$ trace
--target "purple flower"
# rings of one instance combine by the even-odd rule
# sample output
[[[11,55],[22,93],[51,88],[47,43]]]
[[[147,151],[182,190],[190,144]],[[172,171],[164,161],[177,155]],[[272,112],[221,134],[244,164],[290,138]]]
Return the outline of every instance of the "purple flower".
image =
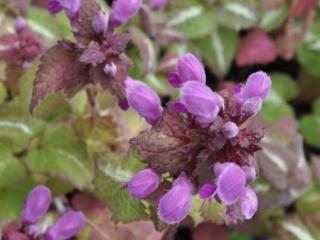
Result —
[[[109,22],[113,28],[119,27],[120,26],[128,22],[130,18],[131,18],[136,15],[142,4],[142,0],[115,0],[112,6],[112,10],[110,18],[110,22]]]
[[[114,77],[116,74],[117,70],[117,66],[112,62],[110,64],[106,64],[103,70],[106,75],[110,77]]]
[[[149,7],[152,9],[155,9],[160,8],[164,6],[168,3],[168,0],[152,0],[150,4],[149,3]]]
[[[239,128],[235,123],[231,122],[228,122],[224,124],[222,128],[222,132],[225,137],[229,139],[232,138],[236,137],[239,133]]]
[[[48,4],[48,8],[51,13],[55,14],[63,10],[64,10],[71,22],[75,21],[76,18],[80,7],[81,0],[49,0]]]
[[[129,105],[131,107],[136,111],[143,117],[147,120],[146,121],[152,125],[156,124],[161,117],[162,116],[163,108],[162,108],[159,96],[147,85],[140,81],[134,80],[129,78],[125,81],[126,89],[126,93]]]
[[[27,25],[27,24],[24,18],[19,16],[19,17],[16,18],[14,25],[15,29],[17,33],[21,32]]]
[[[269,93],[271,86],[271,81],[270,77],[264,72],[260,71],[250,75],[245,86],[240,85],[236,85],[236,86],[233,91],[237,104],[238,108],[241,108],[243,104],[244,104],[249,100],[253,98],[257,102],[259,97],[261,104],[266,99]]]
[[[181,90],[180,96],[180,100],[182,104],[184,104],[187,110],[194,115],[202,127],[207,127],[217,116],[221,108],[223,108],[223,99],[217,94],[213,92],[210,88],[203,84],[199,82],[193,81],[187,81],[183,86]]]
[[[217,168],[217,169],[221,170],[217,180],[217,193],[222,202],[227,205],[227,206],[232,204],[237,201],[246,183],[246,176],[244,171],[237,164],[230,162],[226,162],[228,163],[224,163]]]
[[[206,77],[204,67],[196,57],[190,53],[187,53],[178,58],[177,63],[177,73],[170,73],[169,72],[168,77],[170,84],[174,87],[181,87],[185,82],[190,81],[194,81],[199,82],[205,84],[206,80]]]
[[[86,222],[85,215],[81,212],[73,211],[69,211],[59,218],[55,224],[49,228],[46,235],[48,239],[49,240],[63,240],[68,239],[76,235],[82,229]]]
[[[246,85],[243,90],[243,95],[245,99],[248,99],[254,97],[260,97],[264,101],[267,97],[269,93],[271,86],[271,80],[269,76],[264,72],[263,71],[259,71],[250,75],[248,78]]]
[[[190,209],[192,205],[192,196],[193,188],[191,183],[188,179],[184,173],[183,173],[174,181],[173,186],[167,193],[160,198],[158,206],[158,215],[161,220],[169,224],[175,224],[180,222],[188,216]]]
[[[257,210],[258,206],[258,201],[256,193],[249,187],[245,187],[242,192],[240,196],[240,205],[241,211],[245,218],[246,219],[251,219]]]
[[[46,187],[44,186],[37,186],[31,191],[25,201],[24,208],[24,209],[21,216],[23,223],[28,225],[33,224],[34,224],[40,220],[48,210],[49,207],[52,199],[50,190]]]
[[[248,166],[243,166],[242,168],[246,175],[246,182],[249,183],[253,182],[256,178],[256,171],[254,167]]]
[[[133,197],[138,199],[142,199],[154,192],[158,187],[160,183],[160,175],[153,170],[151,169],[145,169],[141,171],[140,171],[128,182],[123,186],[128,189],[128,191]]]
[[[259,97],[252,97],[245,101],[241,107],[241,115],[244,117],[248,117],[252,116],[256,114],[261,110],[262,106],[262,99]]]
[[[215,184],[204,184],[199,190],[199,195],[201,199],[206,200],[210,200],[215,196],[217,189],[217,185]]]
[[[92,22],[92,26],[94,31],[99,34],[103,33],[107,30],[108,24],[108,16],[105,15],[103,11],[100,10],[93,18]]]

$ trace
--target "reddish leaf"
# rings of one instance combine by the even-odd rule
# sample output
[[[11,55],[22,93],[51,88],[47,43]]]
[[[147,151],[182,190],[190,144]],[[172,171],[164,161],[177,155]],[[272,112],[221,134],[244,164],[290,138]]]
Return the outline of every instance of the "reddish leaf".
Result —
[[[244,37],[241,39],[237,53],[236,58],[236,63],[238,66],[242,66],[258,64],[266,64],[271,62],[275,60],[277,53],[276,47],[273,41],[267,34],[263,29],[257,28],[250,32]]]
[[[170,172],[174,176],[178,172],[182,171],[191,160],[195,157],[193,153],[194,151],[194,144],[190,142],[187,136],[188,132],[188,129],[181,120],[178,114],[170,110],[164,112],[163,117],[157,127],[144,132],[139,135],[130,142],[133,149],[137,151],[144,159],[144,161],[151,165],[155,169],[157,169],[162,172]]]
[[[97,0],[82,0],[81,2],[81,6],[78,15],[77,20],[75,24],[76,28],[75,35],[78,40],[79,41],[85,44],[88,44],[95,36],[96,35],[93,29],[92,24],[92,20],[95,15],[101,10],[100,5],[95,1]]]
[[[107,59],[111,62],[115,62],[114,63],[117,67],[117,71],[115,77],[109,76],[105,74],[100,66],[96,67],[92,67],[90,70],[90,78],[92,82],[96,84],[100,84],[101,87],[106,90],[107,88],[111,93],[111,94],[117,97],[120,103],[122,102],[126,102],[126,96],[124,82],[127,77],[128,70],[131,68],[132,64],[130,60],[126,55],[122,54],[118,57],[114,58],[111,58]]]
[[[127,45],[130,40],[130,35],[126,33],[121,33],[123,34],[113,34],[109,36],[107,40],[108,42],[109,47],[107,51],[108,54],[113,55],[118,55],[123,53]]]
[[[105,59],[105,56],[103,52],[101,51],[100,50],[100,45],[97,43],[93,43],[86,48],[82,54],[79,59],[80,62],[88,64],[92,64],[94,65],[103,63]]]
[[[14,94],[18,92],[19,88],[20,79],[24,71],[24,70],[20,64],[16,64],[12,63],[13,64],[8,64],[5,70],[6,76],[5,84],[8,89],[14,93]]]
[[[30,111],[32,112],[39,102],[43,100],[48,94],[63,90],[69,95],[71,95],[78,89],[84,85],[84,81],[88,79],[88,75],[86,72],[86,67],[78,62],[78,58],[77,54],[66,46],[64,42],[60,42],[45,53],[41,59],[41,64],[34,82],[32,97],[30,105]]]
[[[229,238],[226,230],[224,227],[215,225],[215,224],[207,222],[203,223],[202,223],[195,228],[193,232],[193,240],[228,240]]]
[[[295,17],[296,17],[300,16],[309,11],[315,8],[317,4],[317,0],[291,0],[291,9],[290,14]]]

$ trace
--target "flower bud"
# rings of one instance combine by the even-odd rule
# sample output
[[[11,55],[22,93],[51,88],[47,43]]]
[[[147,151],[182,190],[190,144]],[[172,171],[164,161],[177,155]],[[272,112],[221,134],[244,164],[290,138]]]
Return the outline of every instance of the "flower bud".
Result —
[[[80,232],[83,227],[85,224],[86,220],[84,215],[82,212],[70,211],[69,211],[59,218],[55,224],[49,228],[46,235],[48,239],[49,240],[63,240],[68,239],[74,236],[79,232]]]
[[[259,97],[252,97],[245,101],[241,108],[241,115],[245,117],[249,117],[254,115],[258,113],[261,110],[262,106],[262,99]]]
[[[116,74],[117,70],[117,66],[112,62],[110,64],[106,64],[103,70],[106,75],[110,77],[114,77]]]
[[[23,223],[28,225],[33,224],[34,224],[40,220],[45,214],[47,212],[52,200],[51,193],[49,189],[47,187],[43,186],[37,186],[31,191],[25,201],[24,208],[24,209],[21,216],[22,220]]]
[[[80,8],[81,0],[49,0],[48,5],[49,11],[54,14],[55,14],[61,11],[62,10],[64,10],[71,22],[75,20],[77,16],[78,12]]]
[[[193,81],[187,81],[183,86],[181,90],[180,97],[180,101],[184,104],[188,111],[194,115],[202,127],[207,127],[217,116],[221,108],[223,108],[223,99],[217,94],[213,92],[210,88],[203,84],[199,82]]]
[[[99,11],[93,18],[92,22],[92,26],[94,31],[99,34],[103,33],[107,30],[108,24],[108,16],[105,15],[103,11]]]
[[[269,93],[271,86],[271,80],[269,76],[264,72],[263,71],[259,71],[254,73],[249,76],[246,84],[243,90],[243,95],[245,99],[248,99],[254,97],[259,97],[263,100],[265,100]]]
[[[48,3],[48,9],[52,14],[56,14],[61,11],[63,10],[63,8],[60,2],[62,1],[60,0],[49,0]]]
[[[256,171],[254,167],[248,166],[243,166],[242,168],[246,175],[246,182],[249,183],[253,182],[256,178]]]
[[[228,163],[223,163],[222,166],[220,164],[220,169],[222,169],[222,171],[218,177],[217,182],[217,192],[219,197],[222,201],[222,202],[228,206],[229,205],[233,204],[239,197],[246,183],[246,176],[244,171],[237,164],[230,162],[226,162]]]
[[[118,27],[128,22],[129,19],[136,15],[142,4],[142,0],[115,0],[112,6],[112,10],[110,18],[110,23],[114,29],[115,28]]]
[[[125,82],[126,88],[126,92],[129,105],[131,107],[136,111],[143,117],[147,120],[146,121],[152,125],[156,124],[161,117],[162,116],[163,108],[162,108],[159,96],[147,85],[140,81],[134,80],[128,77]]]
[[[222,132],[225,137],[229,139],[232,138],[236,137],[239,133],[239,128],[235,123],[231,122],[228,122],[224,124],[222,128]]]
[[[258,206],[258,201],[256,193],[249,187],[245,187],[242,192],[240,196],[240,205],[241,211],[245,218],[246,219],[251,219],[257,210]]]
[[[210,200],[215,196],[217,189],[217,185],[215,184],[204,184],[199,190],[199,195],[201,199],[206,200]]]
[[[150,4],[149,3],[149,7],[152,9],[155,9],[160,8],[164,6],[168,3],[168,0],[152,0]]]
[[[158,187],[160,183],[160,177],[158,173],[151,169],[145,169],[135,174],[132,179],[123,186],[128,189],[128,191],[133,197],[138,199],[142,199],[154,192]]]
[[[187,53],[178,58],[177,63],[177,72],[182,82],[192,81],[196,81],[205,84],[206,80],[206,76],[205,71],[203,66],[200,62],[193,54],[189,53]]]
[[[21,32],[27,25],[27,24],[24,18],[19,16],[19,17],[16,18],[14,25],[15,29],[17,33]]]
[[[191,208],[192,204],[192,198],[193,186],[184,173],[182,173],[175,181],[172,188],[164,195],[160,198],[158,206],[158,213],[159,219],[169,224],[175,224],[180,222],[187,217]]]

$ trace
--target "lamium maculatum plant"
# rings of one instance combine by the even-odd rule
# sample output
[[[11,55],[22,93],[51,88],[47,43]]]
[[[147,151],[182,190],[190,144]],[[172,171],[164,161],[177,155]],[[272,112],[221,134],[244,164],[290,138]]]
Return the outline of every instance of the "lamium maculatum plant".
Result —
[[[259,142],[263,136],[263,127],[257,119],[256,115],[260,111],[263,101],[267,98],[271,85],[271,80],[266,73],[260,71],[250,75],[245,85],[236,85],[232,92],[225,91],[213,92],[206,84],[206,77],[204,68],[193,54],[185,54],[177,60],[176,72],[168,74],[168,78],[171,85],[180,90],[179,98],[174,102],[170,102],[163,109],[159,98],[155,92],[143,82],[127,78],[126,83],[126,90],[129,106],[135,110],[151,124],[153,128],[146,130],[130,141],[131,148],[142,156],[146,165],[146,169],[139,172],[124,186],[133,197],[139,199],[148,199],[156,205],[159,219],[169,224],[177,224],[184,220],[188,215],[192,206],[193,195],[198,194],[201,200],[210,202],[214,199],[225,206],[226,222],[236,222],[252,218],[258,207],[258,201],[256,193],[250,185],[255,179],[259,172],[254,153],[260,149]]]
[[[127,77],[127,73],[131,65],[130,59],[125,55],[124,51],[130,38],[127,33],[115,33],[115,29],[128,22],[128,20],[136,14],[142,4],[141,0],[118,0],[113,2],[112,9],[110,16],[106,15],[102,10],[99,4],[94,0],[49,0],[48,5],[49,11],[54,14],[64,11],[69,19],[72,27],[76,42],[64,39],[60,41],[46,52],[41,59],[41,64],[34,83],[32,98],[30,105],[30,110],[33,111],[37,104],[45,98],[49,93],[62,91],[68,96],[72,96],[80,89],[90,84],[96,84],[109,91],[118,98],[119,106],[126,110],[127,105],[124,82]]]
[[[70,210],[66,210],[62,215],[55,223],[48,227],[43,228],[40,223],[47,213],[52,202],[52,195],[50,189],[44,186],[36,186],[27,196],[21,216],[21,223],[12,222],[6,225],[3,229],[3,240],[65,240],[75,236],[84,226],[86,222],[86,219],[83,213],[79,211]]]

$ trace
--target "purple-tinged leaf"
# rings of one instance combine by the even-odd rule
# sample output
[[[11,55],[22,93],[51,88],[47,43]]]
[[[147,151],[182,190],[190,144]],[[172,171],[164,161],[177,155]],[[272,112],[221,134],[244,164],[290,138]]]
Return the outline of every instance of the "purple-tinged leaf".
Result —
[[[187,135],[188,129],[181,120],[179,115],[175,112],[171,110],[166,110],[163,114],[162,118],[157,126],[149,130],[145,131],[130,141],[131,147],[141,155],[146,163],[150,164],[151,167],[160,171],[161,173],[166,172],[170,172],[173,176],[184,168],[194,158],[193,153],[194,144],[189,139]]]
[[[273,41],[267,34],[263,29],[257,28],[248,33],[246,36],[241,39],[237,53],[236,59],[236,63],[238,66],[242,66],[258,64],[266,64],[271,62],[275,59],[277,54],[277,50],[275,45]]]
[[[84,81],[88,80],[88,75],[85,66],[78,62],[78,57],[76,53],[66,47],[64,42],[60,42],[50,49],[42,56],[41,60],[41,64],[37,73],[36,79],[33,84],[33,90],[32,97],[30,105],[30,111],[32,112],[39,102],[43,100],[48,94],[63,90],[63,91],[69,95],[72,95],[75,91],[83,86]]]
[[[97,43],[93,43],[87,47],[81,55],[79,59],[79,61],[86,64],[90,64],[95,65],[103,63],[105,59],[105,55],[104,54],[100,49],[100,45]]]
[[[98,14],[101,9],[100,5],[98,4],[96,0],[83,0],[85,1],[81,1],[81,4],[77,19],[75,23],[76,28],[75,35],[78,41],[82,42],[80,43],[88,44],[91,40],[95,38],[96,34],[93,28],[92,23],[93,18]]]

